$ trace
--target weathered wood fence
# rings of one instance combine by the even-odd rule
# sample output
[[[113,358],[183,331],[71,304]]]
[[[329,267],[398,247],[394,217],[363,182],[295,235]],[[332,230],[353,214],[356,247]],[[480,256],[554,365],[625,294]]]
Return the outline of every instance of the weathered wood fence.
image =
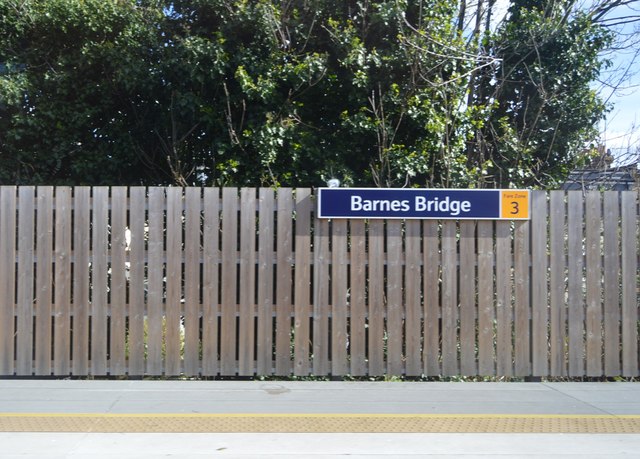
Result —
[[[638,376],[638,192],[532,192],[532,221],[315,220],[314,199],[311,189],[281,189],[97,187],[7,187],[0,187],[0,375],[191,375],[214,376],[251,375],[343,375]]]

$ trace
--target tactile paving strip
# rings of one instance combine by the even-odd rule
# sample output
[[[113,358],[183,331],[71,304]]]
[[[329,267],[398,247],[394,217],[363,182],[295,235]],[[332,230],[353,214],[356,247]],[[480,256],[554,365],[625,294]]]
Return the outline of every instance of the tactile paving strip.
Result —
[[[0,431],[16,432],[151,433],[380,433],[555,433],[640,434],[640,415],[617,416],[613,415],[411,415],[357,414],[76,414],[0,413]]]

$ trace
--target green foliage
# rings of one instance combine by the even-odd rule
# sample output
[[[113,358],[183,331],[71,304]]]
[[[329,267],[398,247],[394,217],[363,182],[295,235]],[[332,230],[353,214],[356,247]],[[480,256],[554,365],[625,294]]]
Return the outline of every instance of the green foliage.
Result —
[[[474,163],[489,159],[493,162],[486,178],[490,185],[553,186],[562,179],[583,155],[589,143],[597,138],[597,123],[607,111],[590,85],[597,78],[602,65],[599,56],[600,51],[610,43],[611,37],[608,32],[593,23],[588,15],[578,12],[570,13],[571,3],[540,0],[519,1],[512,3],[509,19],[493,38],[492,45],[501,62],[494,72],[484,74],[477,92],[476,104],[494,103],[486,124],[478,129],[470,158]]]
[[[135,151],[131,116],[136,108],[130,81],[144,76],[142,56],[148,53],[151,33],[148,28],[149,12],[130,2],[120,2],[56,0],[15,2],[3,0],[0,4],[0,14],[4,19],[0,31],[0,60],[10,70],[0,77],[0,172],[3,183],[59,183],[92,184],[116,182],[135,183],[139,181],[139,170],[142,165]]]
[[[551,12],[538,8],[545,0],[513,4],[512,19],[492,37],[481,38],[495,56],[469,53],[466,35],[455,27],[459,3],[446,1],[228,0],[0,0],[0,182],[24,184],[171,184],[316,186],[335,175],[349,185],[408,186],[458,186],[531,185],[543,171],[552,182],[568,170],[604,109],[589,87],[600,67],[598,52],[610,38],[581,15],[567,16],[561,8]],[[501,65],[485,65],[493,58]]]

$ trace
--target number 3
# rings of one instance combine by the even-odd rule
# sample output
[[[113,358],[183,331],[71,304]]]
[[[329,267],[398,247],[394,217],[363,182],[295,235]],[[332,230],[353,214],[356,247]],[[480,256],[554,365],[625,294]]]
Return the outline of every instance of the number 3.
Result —
[[[512,208],[513,209],[510,213],[513,215],[515,215],[519,213],[519,204],[517,201],[513,201],[511,202]]]

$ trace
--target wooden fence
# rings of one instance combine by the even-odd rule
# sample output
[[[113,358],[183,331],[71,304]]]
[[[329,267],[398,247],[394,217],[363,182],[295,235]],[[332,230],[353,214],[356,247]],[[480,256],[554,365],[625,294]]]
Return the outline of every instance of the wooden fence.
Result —
[[[315,220],[314,199],[311,189],[281,189],[97,187],[6,187],[0,187],[0,375],[131,375],[248,376],[252,375],[561,376],[638,376],[638,194],[634,192],[532,192],[532,221]]]

